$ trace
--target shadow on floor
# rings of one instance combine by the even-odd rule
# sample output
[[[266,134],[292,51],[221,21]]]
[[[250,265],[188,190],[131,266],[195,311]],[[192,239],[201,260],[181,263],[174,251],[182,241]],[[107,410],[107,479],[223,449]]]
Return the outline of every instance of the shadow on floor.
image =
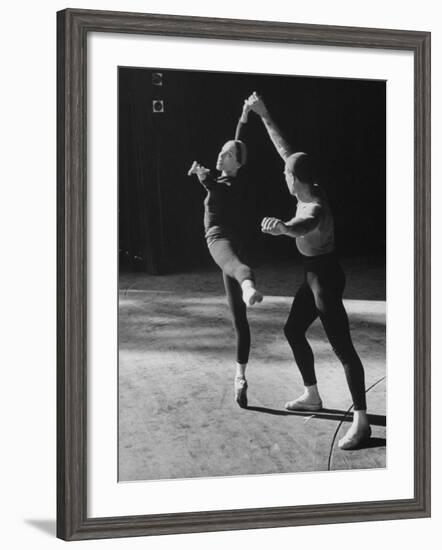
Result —
[[[257,406],[248,406],[247,409],[252,411],[279,416],[287,416],[291,415],[296,416],[309,417],[313,416],[320,419],[351,422],[353,419],[353,413],[337,409],[322,409],[316,412],[302,411],[290,411]],[[380,415],[369,414],[368,418],[371,425],[386,427],[386,416]]]
[[[364,444],[364,448],[387,447],[386,446],[386,440],[385,438],[375,437],[371,437],[368,442]]]

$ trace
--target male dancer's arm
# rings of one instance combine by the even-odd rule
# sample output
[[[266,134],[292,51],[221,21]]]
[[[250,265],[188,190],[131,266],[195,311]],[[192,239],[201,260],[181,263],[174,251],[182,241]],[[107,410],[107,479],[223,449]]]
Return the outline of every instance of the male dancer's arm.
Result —
[[[295,216],[291,221],[284,222],[276,218],[270,217],[264,218],[261,225],[262,232],[275,236],[284,235],[295,238],[305,235],[315,229],[319,223],[322,213],[322,207],[316,204],[308,215],[300,217]]]
[[[272,118],[262,98],[255,92],[245,101],[248,103],[250,109],[260,116],[270,138],[278,153],[284,161],[291,155],[294,151],[290,145],[286,140],[278,127]]]

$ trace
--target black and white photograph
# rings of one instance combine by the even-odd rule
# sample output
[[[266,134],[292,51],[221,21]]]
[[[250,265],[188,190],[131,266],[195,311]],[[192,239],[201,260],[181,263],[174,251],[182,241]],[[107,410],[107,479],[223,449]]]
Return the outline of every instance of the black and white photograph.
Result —
[[[181,70],[119,66],[118,79],[118,482],[160,480],[386,468],[387,442],[386,275],[386,81],[373,80]]]
[[[24,2],[2,5],[2,217],[2,442],[2,547],[8,550],[60,550],[66,542],[96,550],[272,550],[433,549],[442,536],[442,403],[437,392],[442,386],[442,285],[442,219],[438,208],[442,197],[442,29],[439,2],[284,1],[120,0]]]

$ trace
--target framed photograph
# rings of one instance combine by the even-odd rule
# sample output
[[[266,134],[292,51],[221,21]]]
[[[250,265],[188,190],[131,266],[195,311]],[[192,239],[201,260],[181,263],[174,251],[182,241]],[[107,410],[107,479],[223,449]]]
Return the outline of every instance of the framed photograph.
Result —
[[[421,32],[67,9],[57,14],[58,228],[57,536],[73,540],[423,517],[430,516],[430,33]]]

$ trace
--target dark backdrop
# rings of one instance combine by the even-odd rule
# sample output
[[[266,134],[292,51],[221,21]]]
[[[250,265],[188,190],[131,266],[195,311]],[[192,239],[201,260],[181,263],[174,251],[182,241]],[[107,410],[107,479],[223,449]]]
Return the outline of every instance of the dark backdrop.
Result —
[[[386,201],[386,84],[381,81],[241,74],[138,68],[120,68],[118,73],[119,85],[119,232],[120,264],[122,268],[142,270],[152,273],[170,273],[210,262],[203,235],[203,209],[204,191],[195,178],[185,176],[194,159],[213,169],[217,154],[224,141],[232,139],[244,99],[255,90],[263,96],[268,107],[287,139],[297,150],[313,153],[320,162],[320,182],[328,194],[335,217],[337,246],[342,256],[385,257]],[[273,147],[259,118],[252,113],[247,126],[248,164],[248,225],[251,229],[250,250],[256,261],[286,259],[296,255],[294,242],[287,238],[264,236],[259,231],[259,223],[263,216],[276,216],[286,220],[293,216],[296,202],[288,193],[283,174],[283,163]],[[164,112],[153,113],[152,105],[155,98],[164,101]],[[153,84],[157,72],[162,73],[162,86]]]

